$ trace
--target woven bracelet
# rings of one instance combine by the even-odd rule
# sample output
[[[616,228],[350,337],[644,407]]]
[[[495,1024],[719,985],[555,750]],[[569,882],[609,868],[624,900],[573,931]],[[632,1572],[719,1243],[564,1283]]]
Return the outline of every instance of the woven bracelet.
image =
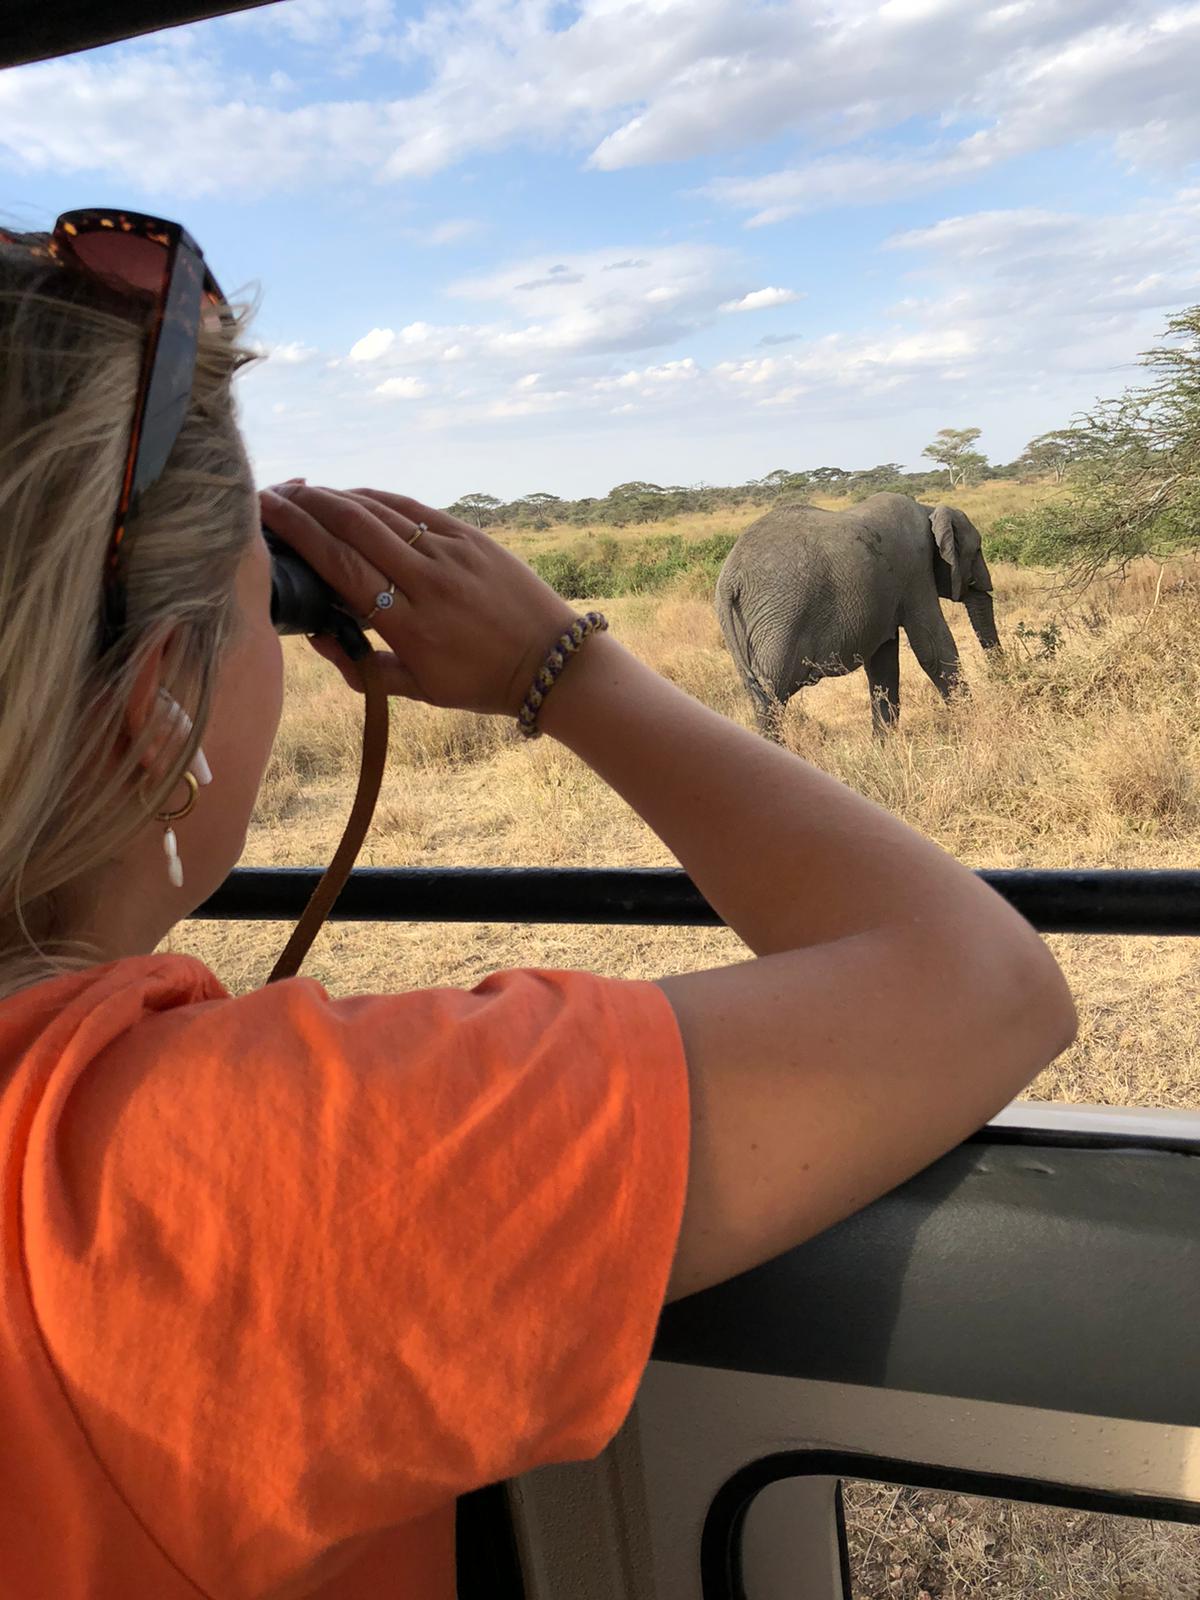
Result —
[[[541,737],[541,731],[537,724],[537,717],[545,697],[564,669],[566,664],[588,636],[595,632],[606,631],[609,625],[605,616],[598,612],[589,612],[584,616],[576,617],[569,630],[560,637],[548,653],[519,711],[517,720],[522,734],[528,738]]]

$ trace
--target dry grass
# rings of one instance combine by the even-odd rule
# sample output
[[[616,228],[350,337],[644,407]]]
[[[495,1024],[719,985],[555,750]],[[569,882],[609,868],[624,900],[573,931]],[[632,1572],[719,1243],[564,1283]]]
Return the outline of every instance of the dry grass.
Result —
[[[1200,1593],[1200,1528],[1030,1504],[854,1482],[843,1486],[854,1600],[1111,1600],[1196,1600]]]
[[[819,685],[792,699],[784,729],[791,748],[897,813],[973,866],[1191,866],[1200,842],[1200,569],[1182,560],[1165,571],[1149,566],[1073,601],[1055,593],[1048,575],[998,567],[997,610],[1008,649],[1003,663],[985,661],[959,607],[946,607],[961,648],[971,696],[947,710],[904,648],[901,731],[882,745],[870,737],[866,682],[861,673]],[[376,822],[360,860],[375,865],[670,865],[671,856],[638,817],[569,752],[546,739],[526,748],[505,721],[396,701],[389,764]],[[1199,1103],[1200,947],[1190,940],[1057,937],[1051,942],[1075,989],[1082,1019],[1078,1044],[1030,1088],[1034,1097],[1097,1103],[1195,1107]],[[492,969],[513,965],[565,965],[619,976],[652,977],[740,958],[745,948],[729,930],[340,924],[323,932],[304,966],[336,993],[472,984]],[[358,752],[360,703],[306,646],[289,641],[287,707],[244,859],[247,864],[320,864],[334,849],[349,807]],[[671,594],[603,601],[617,635],[636,653],[696,697],[749,727],[751,710],[722,643],[709,596],[687,578]],[[278,925],[189,923],[175,930],[173,945],[200,954],[236,990],[262,981],[287,930]]]

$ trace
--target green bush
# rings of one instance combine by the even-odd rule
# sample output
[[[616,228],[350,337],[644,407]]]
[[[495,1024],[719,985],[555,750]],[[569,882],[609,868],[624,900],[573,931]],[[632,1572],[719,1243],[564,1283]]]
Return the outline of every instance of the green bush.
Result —
[[[590,590],[587,579],[588,569],[573,553],[566,551],[553,551],[546,553],[534,554],[530,559],[530,564],[541,578],[566,599],[576,599],[595,591]]]
[[[1028,510],[1000,516],[993,522],[984,542],[985,558],[1026,566],[1058,566],[1069,556],[1072,521],[1070,507],[1062,500],[1035,505]]]
[[[564,550],[535,553],[528,558],[533,569],[561,595],[569,601],[598,596],[643,595],[660,592],[679,576],[701,571],[712,584],[738,535],[731,533],[717,533],[700,540],[686,541],[681,534],[662,535],[622,543],[610,537]]]

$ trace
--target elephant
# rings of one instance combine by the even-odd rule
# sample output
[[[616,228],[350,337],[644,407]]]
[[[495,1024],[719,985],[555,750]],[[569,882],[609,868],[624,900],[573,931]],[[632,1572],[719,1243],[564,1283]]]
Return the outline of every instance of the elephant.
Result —
[[[833,512],[805,504],[785,505],[769,511],[741,533],[719,572],[716,589],[717,614],[726,643],[754,704],[759,731],[778,740],[783,709],[792,693],[825,677],[844,675],[865,665],[870,688],[873,731],[881,735],[896,724],[899,713],[899,631],[902,626],[920,664],[945,699],[960,683],[957,650],[938,597],[963,602],[983,649],[999,649],[990,574],[982,554],[980,533],[963,511],[946,504],[929,506],[897,493],[876,493],[848,510]]]

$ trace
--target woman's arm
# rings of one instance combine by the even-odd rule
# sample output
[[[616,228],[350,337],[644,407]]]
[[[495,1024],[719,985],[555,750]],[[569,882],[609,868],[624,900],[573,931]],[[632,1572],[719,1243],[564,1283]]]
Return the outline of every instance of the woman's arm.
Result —
[[[660,980],[680,1027],[689,1073],[692,1115],[688,1197],[669,1295],[689,1293],[768,1259],[854,1211],[948,1150],[1016,1094],[1074,1038],[1075,1011],[1057,964],[1031,927],[985,884],[914,830],[794,755],[708,709],[653,672],[606,633],[589,637],[544,700],[540,728],[572,749],[646,820],[757,959]],[[548,647],[574,613],[514,555],[470,525],[401,496],[295,487],[263,501],[273,525],[363,614],[386,577],[396,582],[396,603],[376,624],[393,650],[380,667],[394,691],[442,705],[514,715]],[[354,684],[358,672],[334,645],[318,645]]]
[[[606,634],[589,639],[545,700],[540,725],[576,752],[654,828],[713,906],[761,959],[661,980],[682,1032],[692,1089],[692,1151],[687,1204],[668,1299],[696,1291],[771,1258],[866,1204],[960,1141],[1010,1100],[1073,1039],[1077,1019],[1056,961],[1030,926],[982,881],[908,826],[795,756],[709,710],[650,670]]]

